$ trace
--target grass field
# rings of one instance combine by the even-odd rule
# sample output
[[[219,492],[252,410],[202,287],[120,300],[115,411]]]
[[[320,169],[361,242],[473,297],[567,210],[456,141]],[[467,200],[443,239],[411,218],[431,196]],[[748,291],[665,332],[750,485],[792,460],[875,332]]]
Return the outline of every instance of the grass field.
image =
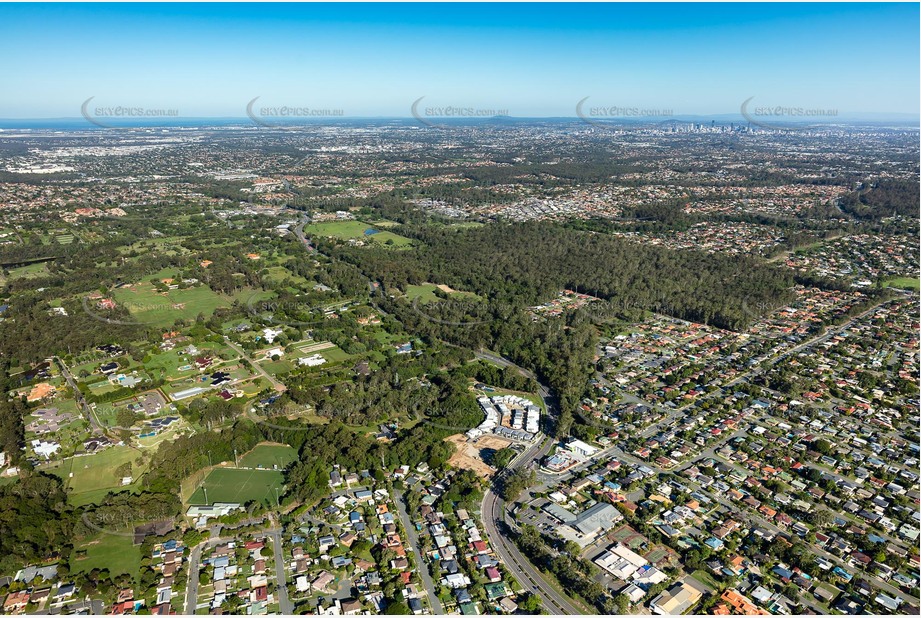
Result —
[[[408,285],[406,289],[406,295],[408,300],[413,301],[417,300],[422,303],[436,302],[442,300],[436,295],[436,291],[440,287],[432,283],[425,283],[418,285]],[[450,288],[443,288],[442,291],[451,290],[448,295],[455,298],[465,298],[475,299],[479,298],[476,294],[469,292],[453,290]]]
[[[74,497],[74,502],[81,502],[82,494],[91,493],[104,495],[105,491],[121,489],[121,477],[116,477],[115,470],[126,462],[133,462],[141,455],[137,450],[124,446],[115,446],[90,456],[74,457],[62,462],[53,468],[49,468],[47,471],[63,479],[64,483]],[[131,473],[133,477],[138,478],[141,471],[134,466]]]
[[[270,470],[245,470],[229,468],[219,468],[212,471],[205,480],[204,486],[197,489],[189,499],[189,503],[199,505],[221,502],[238,503],[243,504],[250,501],[254,501],[274,503],[276,499],[276,489],[279,496],[283,494],[283,476],[281,472]],[[207,489],[207,502],[205,498],[205,489]]]
[[[411,244],[411,240],[388,231],[383,231],[368,224],[360,221],[350,220],[318,223],[305,226],[305,234],[313,235],[337,238],[341,240],[358,239],[384,244],[391,240],[393,246],[407,246]],[[368,233],[369,230],[376,230],[377,233]]]
[[[158,379],[172,380],[192,375],[196,373],[194,366],[190,366],[186,369],[180,372],[179,367],[185,367],[190,364],[186,357],[180,354],[180,350],[175,349],[150,356],[149,361],[145,363],[145,367],[153,378]]]
[[[193,319],[201,313],[207,316],[220,307],[230,307],[230,302],[203,285],[194,288],[170,290],[164,293],[158,293],[149,280],[132,286],[115,290],[113,294],[115,301],[126,308],[134,318],[143,323],[161,326],[170,326],[178,319]]]
[[[273,282],[281,282],[289,278],[295,285],[303,285],[307,283],[307,279],[299,275],[293,273],[283,266],[279,265],[267,267],[268,272],[266,276],[267,279]]]
[[[130,245],[123,246],[118,249],[120,253],[125,254],[136,251],[142,255],[128,259],[135,261],[142,259],[147,250],[155,250],[158,254],[167,255],[187,254],[188,250],[181,246],[181,237],[169,237],[151,238],[147,238],[136,242]]]
[[[439,299],[434,292],[438,288],[433,284],[422,284],[420,285],[408,285],[406,291],[407,298],[411,301],[417,301],[425,303],[439,301]]]
[[[921,289],[921,279],[909,277],[893,277],[895,278],[888,279],[883,282],[883,286],[912,290],[917,290]]]
[[[113,577],[123,574],[130,574],[137,580],[141,564],[141,557],[140,546],[134,546],[132,536],[101,533],[86,544],[74,549],[86,551],[86,557],[81,559],[73,559],[70,566],[74,572],[88,572],[95,568],[108,569]]]
[[[331,364],[346,361],[352,357],[337,346],[329,342],[309,343],[298,348],[296,353],[288,353],[277,361],[265,359],[261,353],[257,355],[259,365],[273,376],[289,372],[298,367],[296,358],[318,354]]]
[[[9,269],[9,274],[8,279],[23,278],[30,278],[42,276],[48,274],[47,263],[43,262],[39,262],[15,268]]]
[[[260,444],[240,458],[238,464],[241,467],[263,468],[270,469],[277,465],[279,469],[284,469],[292,462],[297,459],[297,452],[291,447],[287,445],[275,444]]]

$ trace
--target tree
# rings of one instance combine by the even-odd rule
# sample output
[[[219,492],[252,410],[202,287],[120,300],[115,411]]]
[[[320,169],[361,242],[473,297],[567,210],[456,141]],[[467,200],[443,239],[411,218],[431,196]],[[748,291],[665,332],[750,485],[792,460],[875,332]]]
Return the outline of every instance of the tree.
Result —
[[[521,611],[527,614],[540,614],[542,610],[542,603],[541,599],[538,595],[528,592],[525,597],[518,602],[518,606]]]
[[[574,557],[578,557],[581,553],[581,547],[574,541],[567,541],[564,545],[564,551]]]
[[[534,470],[515,469],[502,480],[500,491],[502,498],[510,502],[517,500],[523,491],[536,483],[536,474]]]
[[[115,479],[121,479],[130,476],[132,468],[132,463],[129,461],[120,465],[115,469],[114,474]]]
[[[243,605],[243,600],[235,594],[231,594],[225,598],[221,605],[222,611],[229,614],[235,614],[239,612]]]
[[[383,613],[386,615],[410,615],[411,611],[406,603],[401,601],[395,601],[388,604]]]
[[[492,462],[495,467],[501,470],[507,467],[517,453],[514,449],[507,447],[501,449],[494,454]]]

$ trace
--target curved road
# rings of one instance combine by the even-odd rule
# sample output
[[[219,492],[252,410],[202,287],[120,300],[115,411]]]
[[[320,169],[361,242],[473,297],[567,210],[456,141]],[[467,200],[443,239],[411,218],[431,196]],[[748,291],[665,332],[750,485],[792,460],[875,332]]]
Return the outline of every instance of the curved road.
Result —
[[[574,606],[571,599],[561,593],[544,579],[539,571],[518,548],[513,539],[504,536],[498,524],[505,523],[505,501],[490,488],[485,493],[481,509],[482,518],[487,538],[507,568],[525,589],[540,596],[544,606],[553,614],[581,615],[585,613]],[[553,440],[545,440],[540,443],[533,445],[515,458],[507,469],[511,469],[531,466],[545,456],[553,444]],[[534,374],[516,365],[507,359],[490,352],[481,351],[476,353],[477,358],[490,361],[501,366],[515,368],[523,375],[536,380]],[[539,393],[543,400],[548,414],[553,414],[556,407],[549,389],[539,382]]]

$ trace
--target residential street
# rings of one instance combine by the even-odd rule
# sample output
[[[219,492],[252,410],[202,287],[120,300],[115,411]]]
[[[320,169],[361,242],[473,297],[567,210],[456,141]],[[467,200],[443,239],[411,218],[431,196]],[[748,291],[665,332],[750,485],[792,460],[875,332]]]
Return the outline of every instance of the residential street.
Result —
[[[276,588],[280,611],[283,615],[289,615],[293,613],[294,606],[289,600],[286,582],[285,568],[282,549],[282,537],[280,528],[274,528],[266,531],[272,540],[274,552],[274,559],[277,583]]]
[[[225,343],[236,351],[242,358],[248,362],[253,369],[272,384],[274,389],[279,392],[282,392],[286,390],[286,386],[268,373],[243,350],[244,349],[225,337]]]
[[[403,495],[399,490],[393,490],[394,499],[403,528],[405,529],[416,557],[417,569],[429,596],[429,603],[434,614],[440,615],[444,614],[441,604],[438,598],[435,586],[428,569],[427,565],[424,563],[418,536],[406,509]]]

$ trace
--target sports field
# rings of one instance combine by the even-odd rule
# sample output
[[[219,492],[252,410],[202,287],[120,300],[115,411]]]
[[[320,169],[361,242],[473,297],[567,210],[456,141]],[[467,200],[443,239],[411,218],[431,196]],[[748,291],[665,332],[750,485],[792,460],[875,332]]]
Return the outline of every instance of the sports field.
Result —
[[[337,221],[312,224],[305,227],[305,234],[337,238],[341,240],[358,239],[386,244],[390,241],[393,246],[407,246],[411,244],[411,240],[405,237],[375,227],[370,224],[359,221],[351,220],[347,221]]]
[[[294,448],[287,445],[279,444],[260,444],[239,459],[238,466],[242,468],[260,468],[272,469],[275,465],[280,469],[286,468],[289,464],[297,459],[297,454]]]
[[[133,462],[139,458],[140,454],[138,450],[125,446],[114,446],[92,455],[69,458],[47,471],[63,479],[65,485],[73,496],[75,502],[79,501],[80,495],[89,492],[95,492],[121,488],[122,477],[116,476],[115,471],[122,465],[128,462]],[[131,475],[135,478],[139,478],[141,470],[136,466],[132,466]]]
[[[189,504],[197,505],[212,504],[217,502],[238,503],[242,504],[252,501],[274,503],[276,499],[276,489],[278,497],[283,494],[283,476],[282,472],[271,470],[252,470],[229,468],[217,468],[210,473],[205,480],[203,487],[199,487],[189,499]],[[205,498],[205,490],[207,490],[207,502]]]

